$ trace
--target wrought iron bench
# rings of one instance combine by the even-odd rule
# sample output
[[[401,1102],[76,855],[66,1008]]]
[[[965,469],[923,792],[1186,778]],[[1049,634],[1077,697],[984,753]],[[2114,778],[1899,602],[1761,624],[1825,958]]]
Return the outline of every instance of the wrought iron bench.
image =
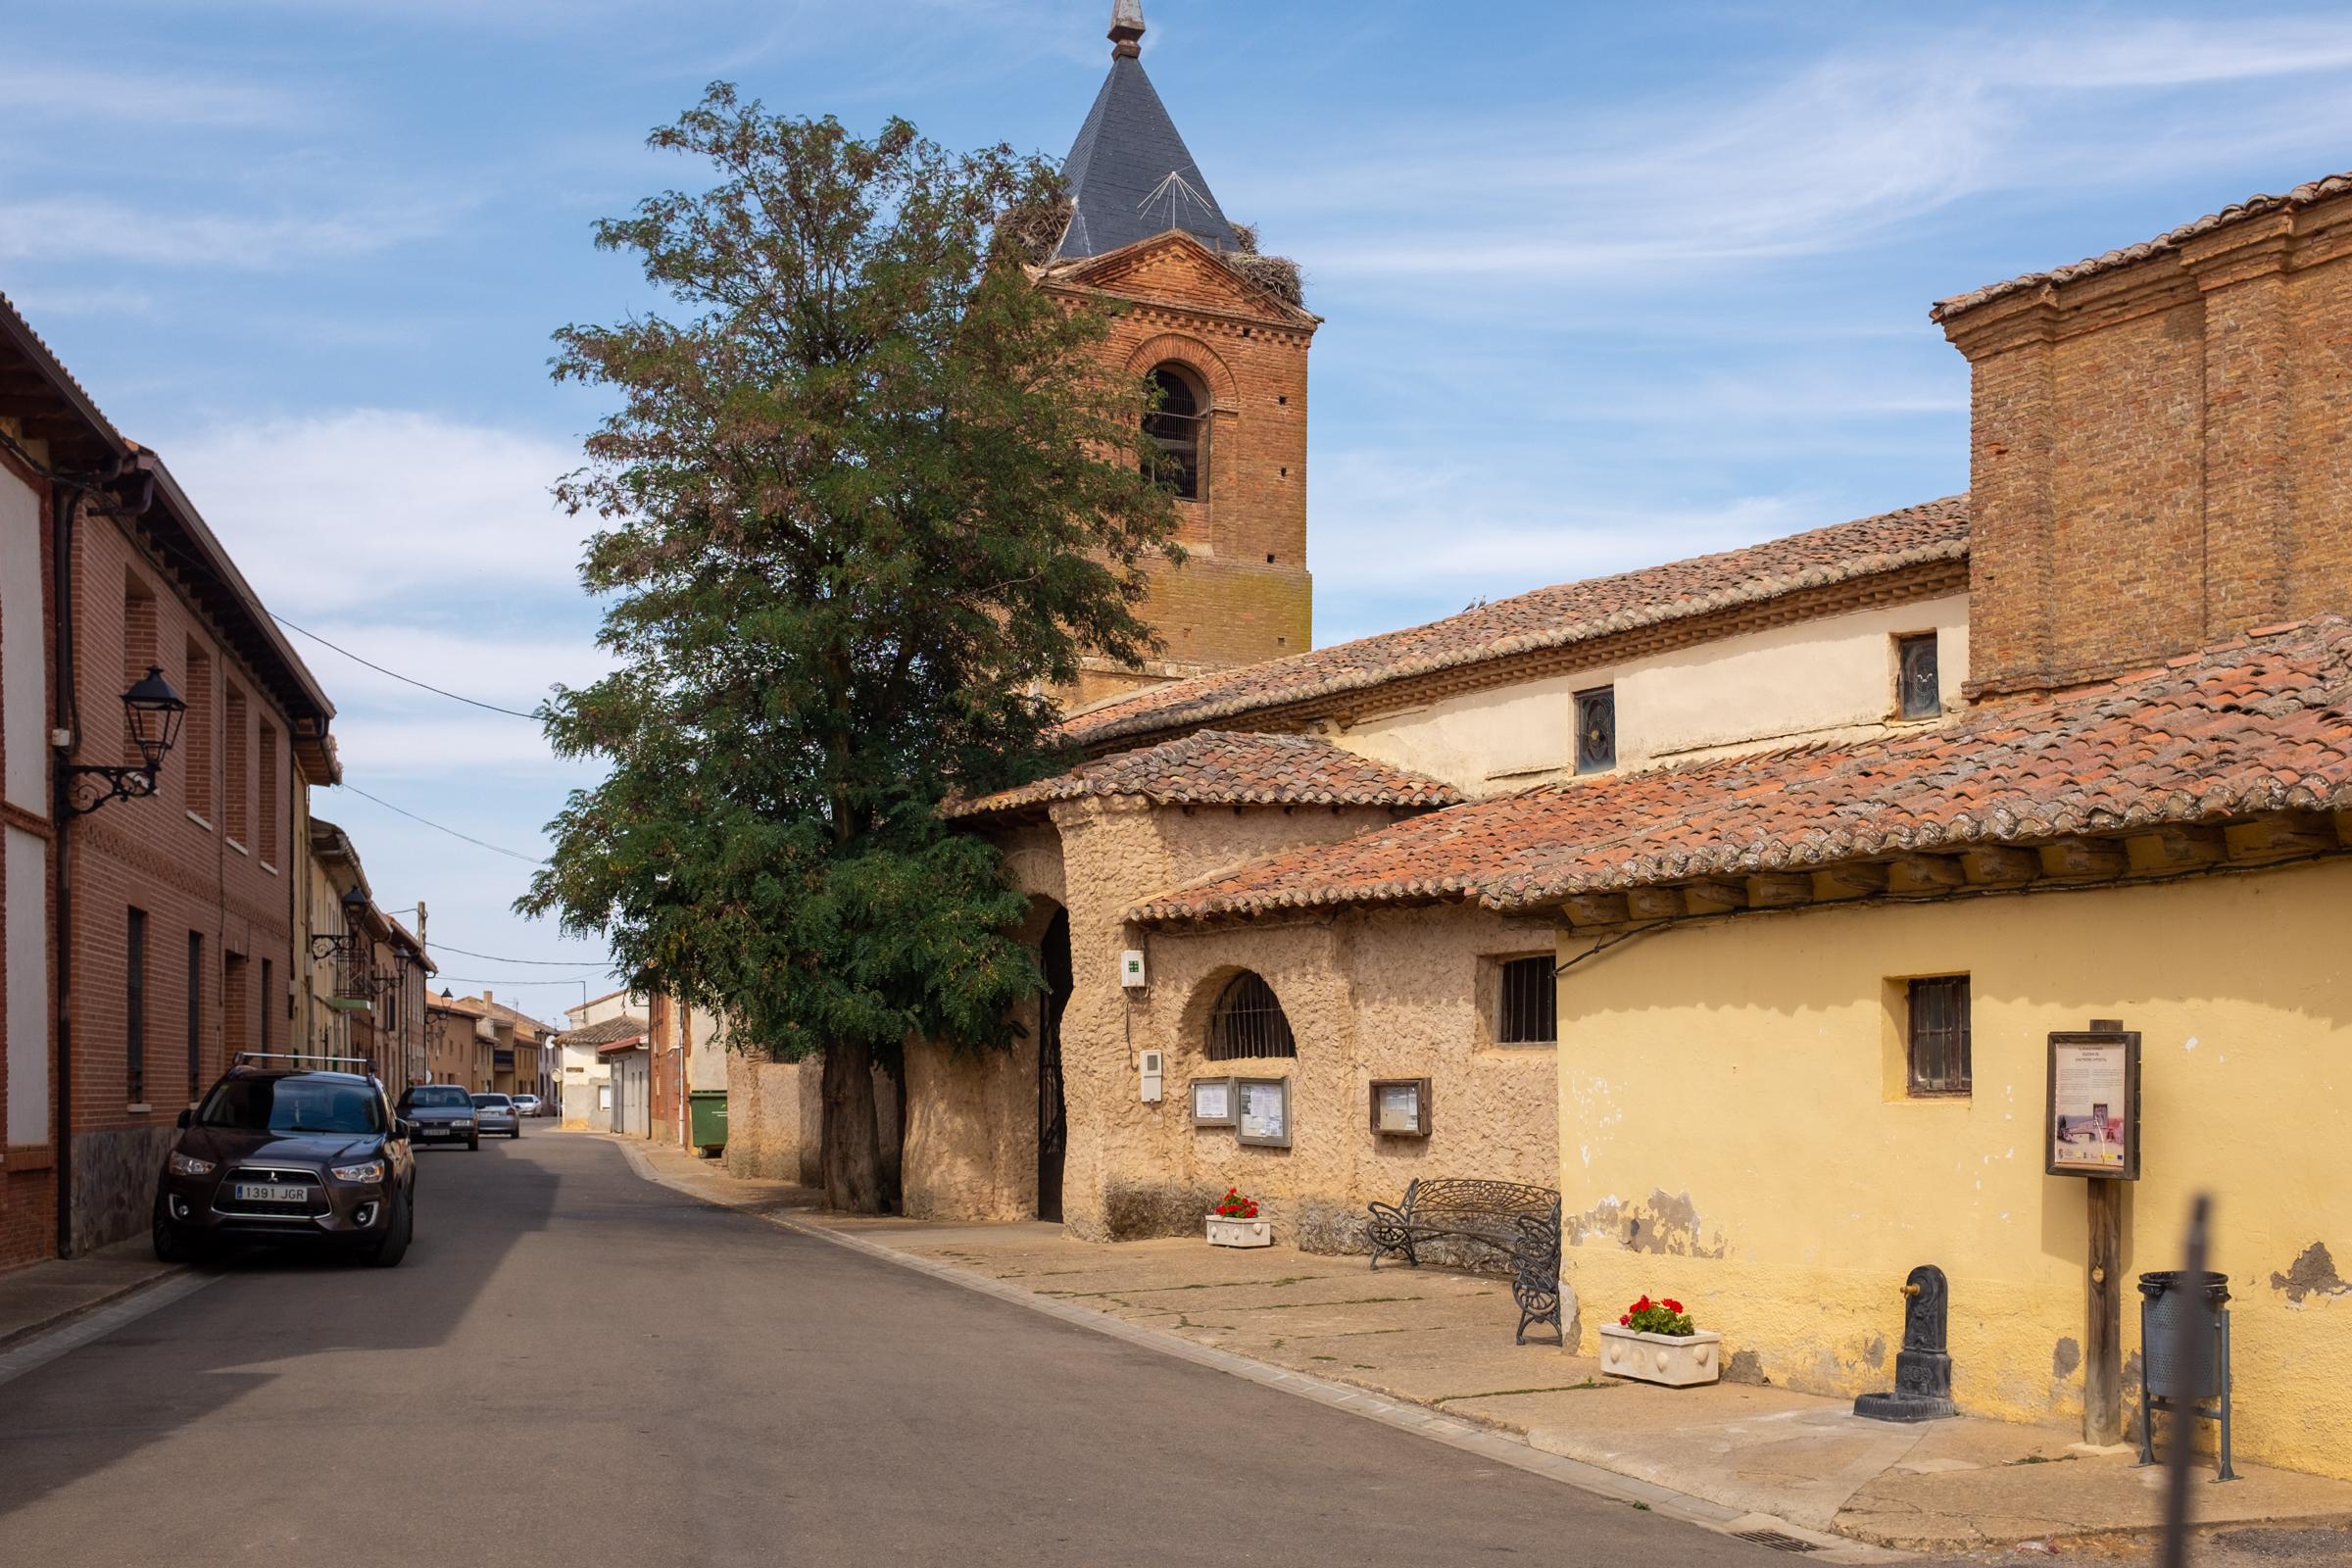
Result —
[[[1433,1243],[1456,1242],[1489,1249],[1510,1260],[1513,1293],[1521,1314],[1515,1342],[1521,1344],[1530,1325],[1547,1321],[1564,1342],[1559,1282],[1562,1205],[1555,1190],[1502,1182],[1467,1179],[1417,1179],[1409,1183],[1400,1204],[1369,1203],[1366,1231],[1374,1270],[1385,1255],[1401,1255],[1410,1266],[1420,1266],[1420,1248]]]

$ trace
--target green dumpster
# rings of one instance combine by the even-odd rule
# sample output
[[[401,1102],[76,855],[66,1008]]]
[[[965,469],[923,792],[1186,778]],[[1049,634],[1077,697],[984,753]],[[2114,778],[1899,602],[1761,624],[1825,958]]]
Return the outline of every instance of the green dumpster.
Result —
[[[689,1097],[691,1143],[699,1150],[714,1151],[723,1149],[727,1142],[727,1092],[723,1090],[691,1091]]]

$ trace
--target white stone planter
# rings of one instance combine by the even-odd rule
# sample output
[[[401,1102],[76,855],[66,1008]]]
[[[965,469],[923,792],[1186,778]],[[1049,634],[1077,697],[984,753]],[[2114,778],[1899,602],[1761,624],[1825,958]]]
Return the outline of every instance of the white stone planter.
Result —
[[[1599,1327],[1601,1371],[1612,1375],[1673,1387],[1712,1384],[1720,1377],[1720,1335],[1708,1331],[1687,1336],[1668,1336],[1640,1332],[1615,1324],[1606,1324]]]
[[[1228,1218],[1212,1214],[1205,1217],[1207,1242],[1211,1245],[1235,1248],[1262,1248],[1271,1246],[1270,1220],[1262,1219]]]

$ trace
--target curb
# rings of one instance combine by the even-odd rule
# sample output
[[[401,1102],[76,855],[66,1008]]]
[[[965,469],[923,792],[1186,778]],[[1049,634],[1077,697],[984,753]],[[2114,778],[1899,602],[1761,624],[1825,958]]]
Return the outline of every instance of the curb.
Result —
[[[75,1322],[188,1273],[189,1264],[166,1265],[156,1273],[121,1284],[96,1297],[62,1310],[45,1319],[0,1334],[0,1355],[28,1342],[58,1331]]]
[[[1423,1437],[1477,1456],[1722,1535],[1766,1529],[1806,1542],[1820,1561],[1858,1564],[1892,1562],[1907,1554],[1720,1504],[1588,1463],[1536,1449],[1519,1437],[1347,1384],[1282,1368],[1070,1303],[1041,1298],[1021,1287],[817,1224],[800,1222],[703,1191],[667,1175],[629,1143],[615,1140],[633,1170],[643,1179],[702,1202],[742,1213],[801,1236],[822,1241],[1084,1329]]]

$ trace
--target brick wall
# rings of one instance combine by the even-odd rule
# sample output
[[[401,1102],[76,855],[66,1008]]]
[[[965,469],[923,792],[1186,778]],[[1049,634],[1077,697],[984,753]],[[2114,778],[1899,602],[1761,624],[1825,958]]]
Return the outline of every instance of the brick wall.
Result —
[[[1945,331],[1972,363],[1971,690],[1980,694],[2041,689],[2127,671],[2279,620],[2352,609],[2352,196],[2228,222],[2131,262],[1982,301],[1944,316]]]
[[[158,648],[166,676],[191,703],[179,746],[166,760],[155,797],[111,803],[74,822],[71,837],[74,1072],[72,1113],[74,1242],[76,1250],[132,1235],[146,1225],[155,1172],[179,1108],[222,1072],[237,1051],[262,1049],[262,1018],[268,1009],[272,1049],[284,1049],[290,1017],[288,986],[295,972],[289,867],[264,863],[250,843],[232,843],[224,827],[233,814],[250,832],[266,794],[255,776],[258,723],[287,733],[287,715],[118,523],[86,514],[74,535],[75,662],[85,759],[114,762],[122,743],[122,674],[141,645]],[[143,1100],[132,1100],[128,1075],[126,928],[133,906],[147,913]],[[294,793],[287,748],[273,748],[267,799],[273,813],[288,813]],[[239,799],[229,800],[229,760],[242,759]],[[268,835],[272,844],[290,841],[291,821],[279,820]],[[246,726],[243,737],[220,732],[234,716]],[[273,996],[260,994],[267,959]],[[191,1029],[191,966],[196,1003]]]
[[[1146,614],[1164,640],[1160,660],[1172,668],[1151,671],[1151,679],[1283,657],[1311,647],[1311,584],[1306,560],[1308,354],[1314,324],[1251,290],[1188,236],[1170,234],[1102,259],[1054,286],[1108,302],[1117,312],[1102,356],[1122,374],[1141,377],[1162,365],[1176,365],[1203,395],[1203,484],[1200,500],[1179,503],[1186,565],[1154,568]],[[1089,677],[1076,699],[1089,700],[1135,684],[1106,675]]]

